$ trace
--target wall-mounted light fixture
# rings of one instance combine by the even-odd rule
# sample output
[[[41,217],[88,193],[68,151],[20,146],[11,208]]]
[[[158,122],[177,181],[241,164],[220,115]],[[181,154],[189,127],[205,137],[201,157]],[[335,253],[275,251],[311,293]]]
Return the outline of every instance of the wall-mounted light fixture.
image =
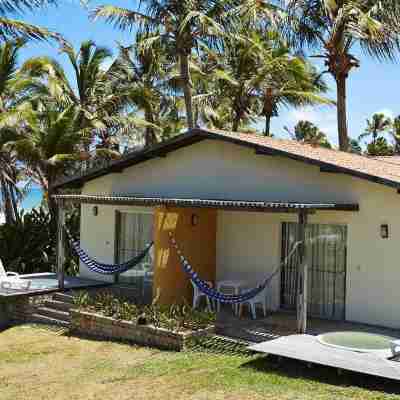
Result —
[[[380,234],[382,239],[388,239],[389,237],[389,229],[388,224],[381,224],[380,229]]]
[[[92,210],[93,216],[97,216],[98,214],[98,206],[93,206]]]
[[[199,222],[199,216],[196,214],[192,214],[191,218],[191,222],[192,226],[197,226]]]

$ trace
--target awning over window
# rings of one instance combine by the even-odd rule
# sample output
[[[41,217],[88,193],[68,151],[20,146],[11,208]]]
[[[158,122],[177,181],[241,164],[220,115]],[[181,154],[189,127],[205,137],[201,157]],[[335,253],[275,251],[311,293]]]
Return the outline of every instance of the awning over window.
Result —
[[[324,210],[351,211],[359,211],[359,204],[353,203],[321,202],[321,203],[292,202],[240,200],[226,200],[210,199],[188,198],[150,197],[145,197],[130,195],[99,195],[64,194],[60,195],[54,195],[53,198],[59,202],[67,202],[93,204],[98,204],[144,206],[160,206],[193,207],[233,210],[242,210],[266,212],[294,212],[301,210],[319,211]]]

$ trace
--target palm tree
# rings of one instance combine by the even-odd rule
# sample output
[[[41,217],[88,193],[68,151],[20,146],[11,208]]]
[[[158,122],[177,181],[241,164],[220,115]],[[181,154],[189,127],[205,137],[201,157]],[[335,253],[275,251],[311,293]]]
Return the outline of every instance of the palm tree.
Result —
[[[28,93],[32,83],[30,80],[23,77],[18,69],[18,55],[25,42],[20,40],[2,43],[0,46],[0,194],[0,207],[4,213],[7,223],[13,223],[17,221],[19,217],[18,210],[18,201],[21,200],[23,192],[17,185],[20,177],[20,168],[17,163],[15,153],[9,150],[6,145],[10,140],[14,140],[19,135],[15,115],[18,111],[19,104]]]
[[[19,220],[18,206],[18,202],[22,197],[22,192],[17,185],[19,180],[20,174],[19,168],[17,166],[17,161],[14,153],[9,151],[6,147],[6,145],[10,140],[15,138],[14,133],[12,130],[1,129],[0,134],[0,210],[5,214],[5,222],[8,224],[13,224]]]
[[[56,221],[56,206],[52,197],[52,188],[57,179],[63,176],[68,162],[79,159],[79,147],[82,141],[83,132],[76,129],[77,121],[80,117],[78,110],[72,105],[67,106],[63,111],[59,106],[46,103],[38,103],[35,110],[30,103],[24,103],[24,110],[25,120],[20,120],[23,127],[22,134],[17,138],[8,142],[8,148],[16,152],[19,159],[24,163],[24,167],[27,175],[31,176],[34,181],[40,184],[45,193],[53,221]]]
[[[255,121],[256,112],[255,111],[257,95],[254,79],[256,72],[259,68],[260,62],[268,62],[271,60],[260,60],[256,46],[245,36],[236,38],[240,40],[230,40],[226,45],[224,55],[220,59],[216,60],[217,64],[213,74],[216,82],[218,94],[213,102],[219,105],[220,110],[227,109],[231,110],[230,116],[231,128],[234,132],[238,131],[243,124],[245,125],[251,120]]]
[[[372,138],[371,144],[374,146],[376,145],[378,137],[382,134],[388,132],[392,125],[392,120],[382,113],[377,113],[373,115],[371,120],[367,120],[367,127],[364,132],[359,136],[359,140],[361,140],[371,136]]]
[[[168,81],[167,60],[160,46],[153,46],[150,48],[144,48],[141,44],[144,36],[140,32],[137,36],[135,44],[127,47],[119,45],[119,55],[108,72],[113,81],[113,91],[120,94],[126,107],[143,113],[145,122],[143,125],[145,146],[151,145],[163,138],[161,122],[161,116],[166,115],[172,100],[168,93]]]
[[[392,145],[388,143],[387,139],[383,137],[378,137],[376,141],[373,144],[372,142],[367,145],[367,155],[374,156],[392,156],[394,153],[394,149]]]
[[[400,116],[397,117],[393,119],[392,128],[389,132],[393,139],[394,143],[394,153],[398,155],[400,154]]]
[[[279,115],[279,112],[282,107],[303,107],[309,105],[323,104],[330,105],[335,103],[323,96],[322,96],[328,89],[320,74],[316,72],[315,68],[302,57],[292,55],[288,46],[279,38],[275,32],[269,32],[260,43],[260,51],[266,55],[267,61],[259,67],[255,79],[255,83],[260,94],[262,105],[261,115],[265,117],[265,128],[264,132],[266,136],[270,136],[270,131],[271,119]]]
[[[58,41],[63,41],[59,34],[51,32],[45,28],[36,26],[19,20],[8,18],[9,14],[21,13],[25,11],[31,11],[49,5],[57,4],[57,0],[5,0],[0,2],[0,40],[6,41],[18,39],[26,39],[41,40],[54,39]]]
[[[236,132],[242,122],[247,123],[257,115],[263,115],[265,119],[265,134],[270,136],[270,125],[272,117],[277,116],[281,106],[302,106],[312,104],[331,104],[331,101],[321,96],[322,92],[326,91],[326,85],[310,65],[302,58],[298,56],[292,56],[288,48],[274,31],[262,32],[255,30],[251,31],[247,28],[242,31],[240,36],[226,43],[224,56],[221,60],[214,73],[221,84],[221,94],[218,99],[219,104],[224,104],[224,97],[231,103],[232,113],[232,129]]]
[[[107,90],[109,86],[109,78],[103,69],[103,65],[111,58],[111,51],[105,47],[98,46],[92,41],[84,41],[76,53],[71,45],[66,42],[60,51],[66,55],[74,71],[73,82],[69,82],[66,72],[57,61],[48,57],[35,57],[26,61],[21,69],[24,74],[41,82],[43,90],[36,92],[43,104],[45,96],[50,104],[54,102],[65,106],[73,105],[78,113],[76,129],[86,131],[89,144],[96,129],[104,129],[104,113],[107,108],[113,110],[118,97]]]
[[[299,121],[294,128],[294,132],[292,132],[287,128],[284,129],[290,134],[293,139],[299,142],[327,148],[332,148],[325,133],[320,130],[317,126],[312,123],[308,121]]]
[[[335,80],[337,88],[337,110],[339,145],[341,150],[347,151],[349,145],[347,122],[346,86],[349,75],[352,70],[360,66],[360,62],[351,51],[357,45],[367,54],[380,60],[393,59],[398,49],[399,39],[398,41],[400,10],[397,0],[387,0],[383,2],[376,0],[367,1],[363,0],[289,0],[286,1],[287,25],[285,30],[289,39],[289,43],[301,48],[307,46],[313,49],[323,50],[321,54],[315,56],[324,59],[327,72],[331,74]]]
[[[205,49],[211,47],[215,48],[222,44],[224,35],[230,28],[231,17],[228,12],[232,6],[231,1],[199,0],[194,2],[190,0],[174,1],[176,0],[159,1],[147,0],[139,3],[138,7],[134,10],[109,5],[101,6],[94,10],[93,15],[95,19],[102,18],[122,30],[131,30],[137,26],[150,35],[144,45],[148,47],[160,42],[170,58],[178,61],[179,66],[180,86],[183,92],[185,103],[187,122],[189,128],[194,128],[193,103],[192,86],[190,70],[190,59],[194,50]]]
[[[76,125],[75,129],[84,135],[83,147],[87,152],[95,141],[100,148],[113,149],[118,142],[117,137],[139,127],[147,126],[143,120],[131,114],[124,112],[129,102],[126,93],[115,87],[115,67],[105,68],[105,64],[110,61],[112,54],[108,48],[96,45],[93,41],[84,41],[76,52],[71,45],[66,43],[61,50],[67,57],[74,72],[73,81],[70,82],[64,69],[56,60],[46,57],[37,57],[27,60],[21,68],[22,72],[32,78],[36,78],[41,89],[36,91],[36,98],[39,98],[41,103],[58,104],[63,110],[66,106],[73,105],[77,112]]]

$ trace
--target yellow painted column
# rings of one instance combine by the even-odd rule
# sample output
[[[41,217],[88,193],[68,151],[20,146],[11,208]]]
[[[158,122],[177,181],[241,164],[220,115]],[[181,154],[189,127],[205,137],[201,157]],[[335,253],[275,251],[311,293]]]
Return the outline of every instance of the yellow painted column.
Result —
[[[193,290],[188,276],[183,270],[175,250],[170,244],[169,235],[170,231],[174,236],[185,257],[202,279],[215,282],[216,260],[216,239],[217,211],[212,209],[167,207],[163,206],[157,209],[155,213],[155,230],[154,234],[155,256],[153,291],[153,296],[158,298],[158,303],[166,305],[175,304],[182,304],[185,300],[191,304]]]

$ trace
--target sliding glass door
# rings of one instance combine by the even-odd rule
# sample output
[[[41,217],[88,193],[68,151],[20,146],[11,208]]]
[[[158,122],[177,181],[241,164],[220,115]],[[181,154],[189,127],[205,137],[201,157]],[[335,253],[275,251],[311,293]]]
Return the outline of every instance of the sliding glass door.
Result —
[[[346,273],[346,257],[347,227],[343,225],[325,225],[309,224],[306,229],[308,274],[308,307],[310,315],[318,317],[341,320],[345,320]],[[281,304],[284,309],[296,309],[296,296],[298,280],[298,260],[293,257],[282,270],[281,281]],[[287,256],[297,240],[298,223],[283,223],[282,228],[282,261]]]
[[[116,246],[117,262],[119,263],[127,261],[133,258],[143,250],[147,244],[153,241],[153,216],[152,212],[144,212],[117,212],[116,218],[117,222],[116,232],[117,238]],[[134,268],[118,276],[118,283],[125,284],[131,286],[134,291],[138,301],[147,303],[151,300],[152,294],[154,255],[154,248],[152,248],[144,260]]]

